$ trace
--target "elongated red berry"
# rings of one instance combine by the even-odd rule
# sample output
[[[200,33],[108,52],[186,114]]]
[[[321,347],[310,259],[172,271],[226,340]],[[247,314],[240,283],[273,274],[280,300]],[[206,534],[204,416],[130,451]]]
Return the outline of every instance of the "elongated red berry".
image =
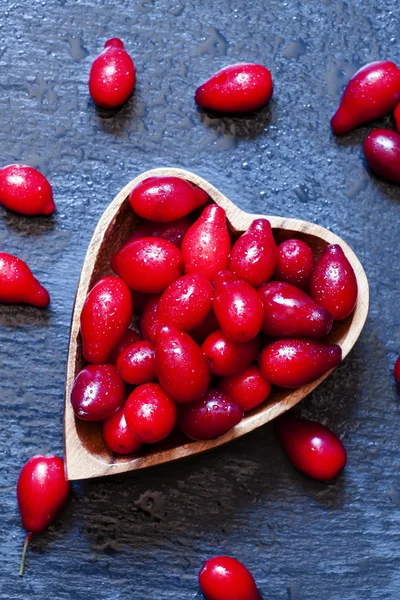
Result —
[[[213,288],[209,280],[197,273],[193,273],[182,276],[170,285],[162,294],[158,303],[157,314],[157,321],[163,325],[174,325],[179,329],[183,331],[190,331],[204,323],[212,308]]]
[[[104,277],[92,288],[87,297],[81,312],[80,325],[82,340],[82,349],[85,360],[91,363],[105,363],[113,350],[122,338],[131,321],[133,312],[131,295],[128,286],[120,279],[116,277]]]
[[[246,281],[254,287],[258,288],[269,280],[275,271],[277,259],[277,250],[270,223],[267,219],[260,218],[253,221],[247,231],[241,235],[234,245],[231,252],[229,262],[229,269],[235,273],[238,277]]]
[[[263,600],[258,591],[253,577],[246,567],[242,563],[235,559],[228,556],[217,556],[207,560],[202,567],[199,573],[199,584],[202,592],[207,600]]]
[[[328,481],[334,478],[346,465],[347,457],[345,449],[339,438],[325,426],[315,421],[295,418],[291,415],[285,415],[277,420],[275,427],[278,436],[289,459],[299,471],[315,479]]]
[[[366,160],[369,165],[376,173],[389,180],[397,183],[400,182],[400,134],[390,130],[384,129],[378,129],[373,131],[369,134],[364,142],[363,148]]]
[[[264,311],[264,317],[262,331],[268,335],[274,337],[322,337],[328,334],[332,328],[333,319],[329,312],[320,306],[303,291],[288,283],[282,282],[270,281],[259,289],[258,293],[263,303]]]
[[[155,176],[144,180],[135,187],[130,194],[129,201],[134,212],[139,216],[150,221],[159,223],[172,222],[184,217],[196,209],[205,205],[208,199],[207,193],[189,182],[179,177],[165,176]]]
[[[294,388],[302,386],[316,380],[329,370],[338,366],[341,362],[342,352],[340,346],[336,345],[298,338],[278,340],[266,346],[259,355],[259,368],[262,375],[271,384],[286,388]]]
[[[33,275],[26,263],[20,259],[10,254],[4,252],[0,252],[0,302],[11,304],[21,304],[19,303],[30,304],[42,308],[47,307],[50,301],[50,297],[47,291]]]
[[[214,204],[206,207],[200,216],[188,230],[185,235],[182,244],[182,252],[184,264],[184,269],[186,273],[198,273],[207,279],[212,281],[218,272],[227,268],[229,254],[231,246],[229,233],[227,227],[225,210]]]
[[[139,334],[131,329],[127,329],[120,341],[111,353],[108,359],[108,362],[115,365],[119,357],[124,351],[128,347],[137,342],[141,341],[141,338]]]
[[[280,281],[284,281],[302,289],[306,289],[308,287],[315,263],[315,258],[312,250],[308,244],[303,241],[296,239],[288,239],[280,244],[277,249],[277,263],[274,278]]]
[[[82,420],[91,421],[100,421],[105,419],[112,415],[123,405],[125,398],[125,386],[115,367],[109,363],[102,365],[89,365],[83,368],[78,374],[74,382],[71,393],[71,399],[72,407],[76,416]]]
[[[137,225],[133,233],[129,238],[128,242],[145,237],[157,237],[165,239],[172,243],[180,249],[183,238],[187,230],[191,225],[193,221],[188,215],[175,221],[163,223],[153,223],[149,221],[141,220]]]
[[[258,336],[246,342],[241,343],[231,340],[221,329],[217,329],[206,338],[202,345],[202,350],[207,362],[210,372],[215,375],[222,376],[228,376],[237,374],[247,369],[257,357],[260,346],[260,338]]]
[[[177,409],[176,405],[169,395],[156,383],[148,383],[137,387],[129,396],[124,408],[125,418],[129,428],[138,440],[144,443],[155,443],[160,441],[169,435],[175,426],[177,419]]]
[[[242,63],[228,66],[219,71],[197,89],[195,95],[195,101],[201,107],[221,112],[234,113],[246,112],[259,109],[269,102],[273,93],[273,84],[270,71],[262,65],[249,63]]]
[[[140,329],[142,336],[144,340],[148,340],[155,341],[156,332],[158,327],[157,313],[160,296],[158,295],[150,295],[143,309],[143,312],[140,321]]]
[[[123,380],[132,385],[138,385],[154,381],[157,379],[155,368],[155,346],[152,342],[146,341],[139,341],[130,346],[123,351],[119,357],[117,363],[117,369]]]
[[[214,288],[216,289],[221,285],[228,282],[231,282],[240,280],[240,279],[234,272],[229,270],[230,269],[226,269],[219,271],[215,277],[214,278]]]
[[[218,384],[218,389],[226,394],[246,412],[250,411],[263,403],[268,397],[271,391],[271,384],[264,379],[256,365],[253,365],[244,371],[238,374],[221,378]]]
[[[231,340],[238,342],[245,342],[254,338],[260,331],[264,318],[264,311],[262,301],[255,289],[246,282],[242,280],[228,281],[216,286],[213,308],[215,315],[222,330]]]
[[[28,460],[22,468],[19,477],[17,487],[17,498],[23,526],[27,533],[21,562],[20,575],[23,575],[26,551],[32,534],[39,534],[50,525],[66,502],[70,493],[70,484],[66,481],[63,461],[55,455],[35,455]]]
[[[118,411],[106,419],[103,424],[103,437],[106,444],[111,451],[122,455],[129,454],[138,450],[143,445],[134,435],[127,425],[123,405]]]
[[[400,385],[400,357],[398,357],[395,364],[394,370],[394,374],[396,382]]]
[[[12,164],[0,169],[0,204],[13,211],[26,215],[50,215],[55,211],[55,207],[51,185],[46,178],[38,171],[32,167],[20,164]]]
[[[162,238],[148,237],[138,239],[127,243],[114,254],[111,261],[111,267],[133,290],[153,294],[160,293],[182,274],[183,261],[181,252],[174,244]]]
[[[400,71],[394,63],[389,61],[378,61],[366,65],[356,72],[347,84],[338,109],[331,120],[331,126],[335,135],[342,135],[362,124],[382,117],[393,110],[400,100]]]
[[[179,425],[184,434],[191,439],[196,440],[204,440],[215,439],[225,434],[241,421],[243,417],[243,410],[229,396],[222,392],[210,388],[202,399],[182,406],[180,410]]]
[[[70,491],[70,484],[66,481],[63,460],[53,455],[35,455],[27,461],[21,470],[18,481],[17,488],[18,503],[23,526],[26,531],[35,534],[42,532],[53,520],[66,501]]]
[[[334,320],[341,320],[349,316],[354,309],[357,300],[358,290],[357,280],[353,269],[340,246],[336,244],[332,244],[327,246],[318,261],[313,272],[310,284],[310,295],[317,303],[328,311],[332,316]]]
[[[94,60],[91,68],[89,80],[89,90],[92,98],[96,105],[108,109],[117,107],[123,104],[133,92],[136,76],[135,68],[131,58],[124,48],[122,41],[117,38],[113,38],[105,43],[104,51]]]
[[[178,403],[185,403],[192,402],[201,398],[207,390],[210,378],[209,370],[206,361],[200,348],[188,334],[179,330],[175,326],[169,325],[160,327],[157,331],[156,340],[156,372],[162,388]]]

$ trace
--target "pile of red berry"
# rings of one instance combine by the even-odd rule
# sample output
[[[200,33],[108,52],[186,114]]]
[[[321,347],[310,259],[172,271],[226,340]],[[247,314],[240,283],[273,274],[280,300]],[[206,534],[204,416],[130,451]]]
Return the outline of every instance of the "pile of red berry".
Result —
[[[139,221],[133,234],[111,259],[111,268],[117,276],[102,277],[88,294],[81,313],[82,354],[88,365],[78,372],[70,399],[76,416],[87,421],[104,421],[104,440],[112,451],[121,454],[134,452],[143,444],[159,443],[177,427],[191,440],[207,440],[222,436],[241,421],[245,413],[256,408],[266,400],[273,386],[295,388],[312,382],[341,362],[341,347],[323,340],[331,331],[334,321],[347,318],[356,306],[357,282],[351,266],[339,245],[328,245],[316,261],[311,247],[300,239],[287,239],[277,246],[269,221],[260,217],[239,237],[230,231],[224,209],[211,202],[205,191],[178,177],[152,177],[141,182],[130,194],[129,202]]]

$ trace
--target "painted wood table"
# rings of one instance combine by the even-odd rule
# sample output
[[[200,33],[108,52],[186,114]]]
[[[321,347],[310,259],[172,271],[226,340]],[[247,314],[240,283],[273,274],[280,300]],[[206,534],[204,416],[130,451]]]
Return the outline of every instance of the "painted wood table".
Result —
[[[362,142],[375,126],[394,128],[391,116],[336,139],[328,126],[346,81],[362,64],[384,58],[400,62],[396,0],[333,1],[323,0],[258,2],[194,0],[52,0],[30,2],[2,0],[0,52],[0,163],[24,162],[40,169],[52,182],[57,208],[54,217],[25,218],[4,210],[0,211],[0,248],[24,258],[52,294],[50,310],[0,305],[0,598],[6,600],[45,599],[152,600],[200,598],[196,575],[204,559],[220,553],[236,556],[252,570],[265,600],[397,600],[400,596],[400,561],[399,394],[392,375],[394,360],[400,353],[400,319],[398,309],[400,188],[371,174],[363,159]],[[14,493],[21,465],[36,452],[62,453],[63,394],[70,320],[77,282],[87,247],[99,217],[120,189],[144,170],[165,166],[186,168],[205,178],[245,211],[298,218],[320,224],[342,237],[358,255],[370,280],[371,306],[368,321],[356,346],[338,370],[299,405],[297,413],[324,422],[341,437],[349,454],[346,471],[330,484],[315,482],[297,473],[284,456],[270,424],[210,453],[138,473],[74,483],[72,500],[50,529],[31,541],[24,578],[17,576],[24,537]],[[271,69],[275,83],[274,98],[265,110],[241,117],[222,117],[196,109],[193,99],[195,87],[219,68],[240,61],[261,62]],[[137,85],[133,98],[112,117],[97,112],[88,95],[87,82],[91,63],[109,36],[122,38],[137,67]]]

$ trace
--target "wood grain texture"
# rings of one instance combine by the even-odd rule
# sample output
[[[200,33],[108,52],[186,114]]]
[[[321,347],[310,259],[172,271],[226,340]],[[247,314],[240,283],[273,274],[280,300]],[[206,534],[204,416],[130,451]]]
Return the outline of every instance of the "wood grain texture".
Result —
[[[223,193],[201,177],[188,171],[171,167],[150,170],[138,176],[120,191],[99,220],[88,248],[78,286],[72,318],[66,375],[64,421],[64,453],[67,477],[71,480],[85,479],[121,473],[154,466],[214,449],[248,433],[264,425],[297,404],[329,376],[333,370],[329,371],[317,380],[296,390],[273,390],[266,403],[247,414],[237,426],[219,439],[196,442],[169,437],[164,443],[148,447],[139,455],[119,456],[109,451],[103,440],[100,427],[96,424],[84,422],[74,416],[70,399],[73,384],[76,376],[86,363],[82,355],[80,331],[80,317],[84,302],[91,288],[103,276],[109,274],[110,260],[115,251],[125,243],[134,230],[135,218],[128,201],[131,190],[148,177],[159,176],[173,176],[186,180],[207,192],[208,196],[226,211],[229,228],[235,233],[246,231],[254,219],[263,215],[254,215],[244,212],[226,197]],[[356,275],[358,287],[358,299],[354,312],[345,320],[335,324],[329,337],[329,341],[341,345],[343,360],[356,343],[367,318],[369,302],[369,286],[363,267],[354,253],[342,239],[321,226],[297,219],[280,217],[268,217],[274,230],[283,230],[299,234],[313,249],[317,257],[327,244],[340,244]]]
[[[238,557],[252,570],[265,600],[397,600],[400,596],[400,544],[399,393],[391,374],[395,359],[400,353],[400,314],[398,310],[400,187],[373,176],[363,161],[361,146],[369,131],[377,127],[393,127],[392,116],[358,129],[341,139],[332,136],[328,122],[338,104],[342,87],[357,68],[370,61],[387,58],[400,63],[398,9],[396,0],[307,1],[182,0],[48,0],[42,2],[2,1],[0,58],[0,135],[1,163],[24,162],[39,168],[51,180],[58,209],[53,218],[31,219],[0,210],[0,247],[23,258],[51,293],[50,310],[0,305],[0,600],[200,600],[196,577],[203,560],[220,552]],[[193,171],[214,184],[244,212],[293,217],[319,224],[338,234],[355,251],[367,273],[372,298],[368,320],[354,349],[339,368],[295,408],[296,413],[325,423],[343,439],[349,457],[345,472],[332,484],[316,483],[296,473],[285,457],[269,424],[209,453],[125,475],[73,483],[73,497],[61,516],[46,532],[32,540],[23,579],[17,575],[24,538],[14,490],[21,465],[36,452],[63,452],[62,420],[65,373],[72,308],[80,272],[93,230],[117,191],[142,172],[169,164]],[[262,61],[272,72],[276,90],[268,108],[244,117],[224,117],[197,110],[192,100],[195,87],[224,65],[244,61]],[[89,99],[87,84],[90,65],[108,37],[121,36],[134,59],[138,74],[135,95],[119,112],[107,118],[98,114]]]

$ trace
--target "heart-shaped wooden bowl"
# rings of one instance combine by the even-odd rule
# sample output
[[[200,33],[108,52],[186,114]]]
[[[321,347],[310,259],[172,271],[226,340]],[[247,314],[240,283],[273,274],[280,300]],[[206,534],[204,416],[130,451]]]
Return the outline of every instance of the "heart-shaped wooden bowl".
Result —
[[[101,424],[86,422],[75,418],[70,401],[71,390],[76,375],[84,365],[79,329],[82,306],[90,289],[101,277],[110,273],[110,258],[132,233],[137,218],[129,206],[128,198],[131,191],[139,182],[151,176],[175,176],[185,179],[205,190],[213,201],[224,208],[233,234],[245,231],[254,219],[264,215],[249,214],[241,210],[211,184],[191,172],[174,168],[162,168],[148,171],[131,181],[116,197],[103,214],[97,226],[89,246],[79,281],[72,318],[65,389],[64,442],[66,471],[69,481],[115,474],[157,465],[206,451],[231,441],[269,422],[295,405],[319,385],[329,375],[331,371],[312,383],[294,390],[273,390],[266,403],[247,414],[241,422],[225,435],[215,440],[194,442],[172,435],[162,443],[146,447],[142,454],[127,456],[115,456],[104,444],[101,433]],[[330,342],[340,344],[344,359],[350,351],[360,334],[367,317],[369,300],[369,289],[366,275],[356,255],[343,240],[323,227],[296,219],[268,216],[274,230],[282,229],[307,242],[318,256],[327,244],[339,243],[351,264],[357,277],[359,294],[355,310],[346,320],[336,323],[329,337]]]

